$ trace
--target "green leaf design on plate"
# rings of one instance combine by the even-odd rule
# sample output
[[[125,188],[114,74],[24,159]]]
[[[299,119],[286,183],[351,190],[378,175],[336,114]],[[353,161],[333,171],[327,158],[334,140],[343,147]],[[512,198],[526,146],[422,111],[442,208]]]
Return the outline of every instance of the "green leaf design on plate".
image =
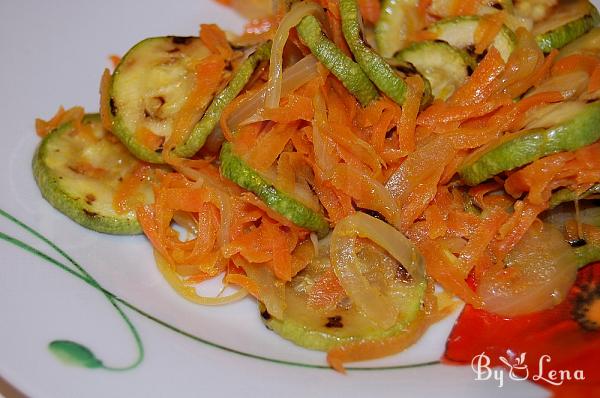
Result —
[[[55,340],[50,343],[48,347],[51,353],[64,363],[69,365],[90,368],[99,368],[103,367],[103,363],[98,359],[90,349],[78,343],[67,340]]]

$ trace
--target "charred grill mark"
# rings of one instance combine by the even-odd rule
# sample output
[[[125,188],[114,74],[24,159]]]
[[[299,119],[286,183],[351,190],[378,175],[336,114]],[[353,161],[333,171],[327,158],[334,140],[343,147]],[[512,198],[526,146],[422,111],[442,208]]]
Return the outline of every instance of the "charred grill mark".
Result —
[[[98,214],[95,212],[89,211],[85,209],[83,209],[84,214],[88,217],[90,218],[94,218],[98,217]]]
[[[494,3],[493,5],[492,3],[492,7],[499,10],[503,10],[504,8],[502,4],[498,3]]]
[[[401,72],[407,75],[414,75],[419,73],[413,64],[409,62],[402,62],[396,66],[396,69]]]
[[[357,210],[364,213],[369,215],[370,216],[378,219],[382,221],[387,222],[384,216],[380,213],[374,210],[372,210],[370,209],[357,207]]]
[[[266,309],[261,312],[261,317],[265,320],[270,320],[271,318],[271,316],[269,312]]]
[[[162,106],[166,103],[166,99],[162,96],[156,96],[150,98],[146,101],[146,105],[144,109],[144,115],[146,118],[150,118],[161,121],[164,119],[157,114],[161,111]]]
[[[175,47],[171,49],[166,52],[170,54],[174,54],[180,52],[182,51],[179,48]]]
[[[385,137],[387,139],[391,139],[396,131],[397,130],[395,126],[394,127],[387,131]]]
[[[187,36],[189,37],[172,36],[171,39],[174,45],[186,45],[194,38]]]
[[[569,242],[570,246],[575,248],[584,246],[587,243],[585,239],[580,238]]]
[[[594,305],[598,305],[598,300],[600,300],[600,285],[593,283],[586,283],[580,287],[580,292],[576,295],[575,304],[572,313],[573,318],[577,321],[582,328],[589,331],[596,331],[600,330],[600,320],[592,308]]]
[[[412,282],[413,280],[412,276],[400,263],[396,268],[396,276],[395,274],[396,279],[406,282]]]
[[[117,108],[113,97],[110,97],[109,103],[110,111],[111,114],[114,118],[117,114]]]
[[[69,165],[68,168],[73,172],[77,174],[83,174],[80,168],[79,168],[75,166]]]
[[[96,196],[90,193],[85,196],[85,201],[88,205],[92,205],[95,200],[96,202]]]
[[[339,315],[334,315],[336,316],[328,317],[328,321],[325,325],[325,327],[330,328],[343,328],[342,317]]]

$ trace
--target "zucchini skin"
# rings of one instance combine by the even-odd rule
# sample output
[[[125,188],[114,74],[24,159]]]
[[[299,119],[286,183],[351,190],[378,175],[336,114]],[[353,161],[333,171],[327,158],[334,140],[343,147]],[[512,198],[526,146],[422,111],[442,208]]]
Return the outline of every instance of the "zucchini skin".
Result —
[[[544,156],[563,151],[572,151],[593,143],[600,139],[600,100],[586,105],[578,114],[571,119],[547,129],[536,129],[515,133],[520,135],[481,155],[478,159],[463,165],[459,168],[459,174],[468,185],[476,185],[497,174],[532,162]]]
[[[375,333],[364,336],[340,336],[312,329],[300,323],[290,319],[281,320],[274,317],[269,314],[263,304],[259,303],[259,309],[261,314],[261,318],[266,327],[279,335],[295,344],[309,349],[321,351],[327,351],[335,347],[356,342],[381,340],[403,333],[413,319],[399,321],[390,328],[386,330],[381,330]]]
[[[59,136],[68,133],[72,128],[71,123],[65,123],[44,137],[34,153],[32,164],[32,170],[36,182],[44,199],[56,209],[77,223],[88,229],[107,234],[122,235],[133,235],[142,233],[142,229],[135,215],[131,217],[125,216],[118,218],[106,216],[85,210],[82,205],[81,199],[74,198],[65,192],[58,178],[45,163],[45,159],[49,154],[48,143]],[[100,123],[99,115],[94,114],[85,116],[84,122]]]
[[[545,53],[549,53],[552,49],[561,48],[578,38],[584,35],[600,22],[600,15],[595,7],[590,4],[590,13],[582,17],[559,27],[548,32],[541,33],[535,36],[536,41],[541,50]]]
[[[341,17],[342,31],[347,43],[357,62],[372,82],[384,93],[394,101],[401,105],[404,103],[407,92],[407,86],[404,81],[383,58],[365,44],[361,36],[358,5],[356,0],[340,0],[339,4]]]
[[[305,45],[307,45],[315,57],[337,77],[342,83],[359,101],[364,107],[379,97],[378,91],[358,64],[353,61],[343,53],[339,49],[335,44],[325,37],[319,23],[315,17],[311,16],[305,16],[297,27],[298,34]]]
[[[325,236],[329,231],[329,224],[323,215],[309,208],[275,187],[269,183],[239,157],[233,151],[232,145],[226,141],[222,146],[220,157],[220,170],[222,175],[242,187],[254,193],[269,207],[277,212],[298,226],[314,231],[321,237]]]

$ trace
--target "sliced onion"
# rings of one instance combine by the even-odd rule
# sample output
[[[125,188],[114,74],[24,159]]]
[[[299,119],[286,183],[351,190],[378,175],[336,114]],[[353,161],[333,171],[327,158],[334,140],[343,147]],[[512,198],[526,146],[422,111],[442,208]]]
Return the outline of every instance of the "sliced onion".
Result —
[[[379,327],[386,329],[396,323],[399,312],[390,297],[386,296],[379,287],[372,284],[361,272],[362,267],[357,254],[356,237],[367,238],[385,250],[407,270],[415,282],[424,281],[424,262],[422,257],[415,247],[404,235],[389,224],[363,213],[358,212],[345,218],[337,224],[332,234],[330,250],[331,261],[336,275],[345,291],[363,314]]]
[[[286,307],[285,296],[285,283],[274,276],[273,270],[265,264],[252,264],[237,254],[232,258],[237,267],[243,268],[249,278],[258,285],[259,296],[260,300],[265,306],[270,314],[276,318],[283,319],[283,315]]]
[[[281,85],[281,95],[285,96],[312,80],[319,77],[318,61],[311,53],[301,60],[286,69],[283,73]],[[227,122],[233,132],[238,126],[262,120],[260,116],[264,107],[267,87],[265,86],[243,102],[230,116]]]
[[[267,84],[267,94],[265,98],[265,108],[277,108],[281,97],[282,85],[283,59],[283,51],[289,36],[289,31],[301,21],[306,15],[322,14],[323,10],[318,4],[311,2],[300,2],[294,4],[282,20],[276,32],[271,51],[270,62],[269,76]]]
[[[559,103],[542,105],[534,108],[526,113],[525,129],[548,128],[555,126],[569,120],[578,114],[585,106],[585,102],[573,101],[568,101]]]
[[[579,97],[582,93],[586,92],[588,87],[589,77],[585,71],[576,71],[570,73],[554,76],[546,80],[525,95],[525,98],[539,93],[556,91],[560,92],[565,100],[568,100]]]
[[[534,224],[507,257],[506,268],[491,271],[485,274],[479,284],[477,291],[483,300],[485,309],[491,312],[510,317],[539,311],[551,308],[563,301],[575,280],[577,271],[577,262],[572,249],[564,240],[560,231],[548,224],[541,226]]]
[[[322,173],[321,178],[325,179],[330,177],[337,163],[338,157],[335,148],[335,146],[324,133],[327,128],[327,108],[325,102],[325,100],[320,92],[318,92],[313,99],[314,113],[314,121],[312,127],[312,138],[315,161],[318,168]]]
[[[211,297],[201,296],[197,294],[195,287],[184,284],[179,275],[175,272],[164,258],[155,249],[154,254],[156,263],[159,270],[168,283],[176,292],[189,301],[199,304],[213,306],[226,304],[238,301],[248,295],[247,289],[240,289],[228,296]]]

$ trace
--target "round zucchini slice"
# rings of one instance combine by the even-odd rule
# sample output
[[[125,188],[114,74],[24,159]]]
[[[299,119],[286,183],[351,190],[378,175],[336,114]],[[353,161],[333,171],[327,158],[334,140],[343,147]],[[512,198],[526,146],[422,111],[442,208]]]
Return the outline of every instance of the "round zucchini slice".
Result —
[[[397,61],[404,61],[412,64],[422,76],[429,81],[434,98],[445,100],[454,92],[456,88],[463,84],[476,66],[476,62],[474,58],[464,51],[451,46],[445,42],[437,41],[425,41],[415,43],[397,53],[395,57]]]
[[[530,129],[511,134],[507,134],[489,146],[475,152],[465,159],[459,170],[459,174],[468,185],[476,185],[502,172],[516,168],[532,162],[540,158],[557,152],[574,150],[590,144],[600,139],[600,101],[587,104],[583,102],[566,102],[541,107],[536,111],[539,117],[528,125]]]
[[[375,26],[375,40],[379,53],[385,58],[391,58],[398,51],[406,46],[409,33],[417,30],[419,25],[418,4],[418,0],[383,0],[381,4],[381,14]]]
[[[315,232],[321,237],[326,235],[329,230],[329,224],[322,213],[309,207],[291,195],[278,189],[263,175],[251,167],[239,156],[234,151],[230,143],[226,142],[222,146],[220,154],[220,168],[221,174],[243,188],[247,189],[257,195],[266,205],[286,218],[295,224],[299,226]]]
[[[102,128],[99,115],[86,115],[82,122],[83,128],[78,130],[72,122],[65,123],[46,136],[40,144],[33,158],[33,174],[43,197],[55,208],[76,222],[89,229],[104,233],[121,235],[138,234],[142,232],[141,228],[133,211],[123,214],[117,213],[113,207],[113,198],[119,183],[139,165],[139,161],[113,136]],[[151,201],[151,189],[142,192],[147,202]]]
[[[362,276],[379,289],[399,310],[399,314],[394,324],[385,330],[377,326],[361,312],[349,297],[343,293],[334,295],[326,292],[327,286],[336,283],[333,268],[330,262],[328,250],[320,250],[319,257],[315,258],[309,265],[292,279],[285,289],[286,308],[281,319],[276,318],[265,309],[264,305],[260,304],[260,308],[262,319],[266,326],[284,338],[300,346],[316,350],[327,351],[337,346],[357,341],[382,339],[402,333],[416,317],[422,309],[422,302],[426,287],[424,275],[412,277],[405,268],[385,250],[370,241],[359,239],[356,243],[356,255],[359,260]]]
[[[459,49],[465,49],[473,47],[475,42],[475,33],[480,20],[479,16],[460,16],[443,19],[429,26],[427,30],[435,34],[437,40],[442,40]],[[516,40],[514,33],[506,26],[502,26],[501,30],[495,38],[491,45],[495,47],[499,52],[503,60],[507,61],[515,46]]]
[[[347,56],[331,41],[323,34],[320,24],[314,16],[305,16],[297,27],[298,34],[303,43],[308,46],[314,56],[339,79],[349,92],[353,94],[363,106],[367,105],[379,96],[377,89],[371,82],[360,66]]]
[[[593,28],[600,20],[600,16],[597,9],[588,0],[562,0],[550,15],[543,20],[534,25],[532,32],[535,36],[536,41],[542,50],[547,53],[556,48],[561,48],[584,34]]]
[[[145,39],[131,48],[123,58],[113,73],[109,94],[113,131],[133,154],[143,160],[154,163],[162,163],[162,143],[171,135],[174,119],[187,100],[195,85],[195,65],[211,53],[197,37],[181,37],[169,36]],[[140,132],[150,133],[163,142],[154,149],[145,143]],[[192,131],[187,141],[200,141],[194,136],[198,132]],[[189,157],[194,153],[199,148],[185,148]],[[202,115],[198,114],[198,122]]]

